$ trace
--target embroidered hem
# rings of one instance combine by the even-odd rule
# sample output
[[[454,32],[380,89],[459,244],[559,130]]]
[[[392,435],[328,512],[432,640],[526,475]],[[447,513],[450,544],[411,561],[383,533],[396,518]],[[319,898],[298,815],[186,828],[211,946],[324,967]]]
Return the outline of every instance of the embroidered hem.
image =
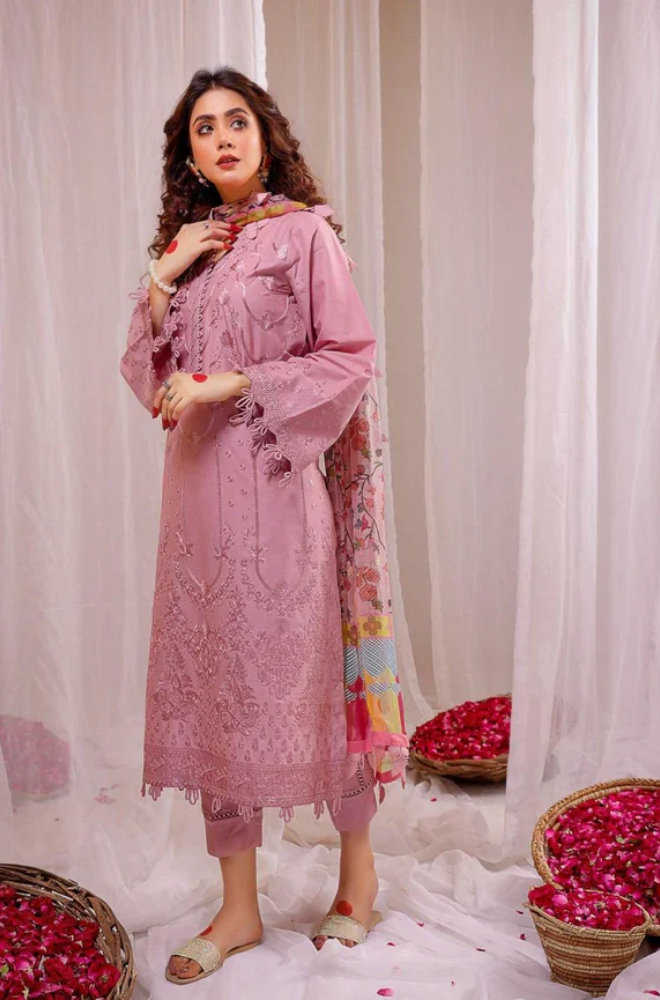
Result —
[[[347,781],[368,762],[374,776],[374,785],[379,785],[379,804],[383,804],[386,794],[385,784],[399,779],[405,788],[405,765],[408,755],[407,748],[385,748],[375,747],[368,751],[349,753],[341,770],[343,781]],[[166,788],[175,788],[185,793],[185,800],[191,804],[197,804],[203,791],[212,796],[211,811],[216,814],[222,810],[224,801],[231,796],[219,794],[215,790],[203,784],[191,785],[179,783],[175,779],[162,782],[150,780],[143,776],[141,796],[149,795],[154,801],[158,800]],[[246,823],[252,820],[255,808],[272,807],[279,808],[279,817],[286,823],[292,822],[295,814],[295,806],[312,804],[315,818],[319,819],[324,814],[326,797],[282,805],[272,798],[258,807],[254,802],[240,802],[234,805],[238,814]],[[384,776],[377,771],[378,765],[387,754],[396,759],[396,765]],[[333,812],[341,811],[342,795],[331,797]],[[398,756],[396,750],[401,750]],[[232,802],[236,802],[232,795]]]

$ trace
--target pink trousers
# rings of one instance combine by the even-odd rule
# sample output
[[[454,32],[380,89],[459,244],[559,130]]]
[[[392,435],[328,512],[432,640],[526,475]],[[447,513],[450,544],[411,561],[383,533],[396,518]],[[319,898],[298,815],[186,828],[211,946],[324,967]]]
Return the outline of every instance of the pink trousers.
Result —
[[[210,809],[212,797],[209,793],[201,792],[201,809],[204,817],[208,854],[219,858],[231,856],[262,845],[262,832],[263,812],[262,808],[255,808],[251,819],[247,821],[239,814],[237,806],[224,803],[221,811],[214,813]],[[374,774],[367,761],[347,783],[343,791],[340,808],[335,811],[329,801],[326,802],[335,828],[340,832],[345,832],[365,826],[371,821],[377,810],[374,788]]]

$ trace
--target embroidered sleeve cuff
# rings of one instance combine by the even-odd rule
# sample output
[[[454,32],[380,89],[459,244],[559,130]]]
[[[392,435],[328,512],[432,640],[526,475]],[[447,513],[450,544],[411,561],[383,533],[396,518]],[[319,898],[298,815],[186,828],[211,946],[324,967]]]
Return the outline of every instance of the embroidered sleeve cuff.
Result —
[[[251,449],[253,453],[261,452],[265,460],[265,472],[280,477],[280,486],[287,485],[304,464],[300,466],[300,458],[294,439],[287,435],[282,426],[284,415],[279,394],[260,365],[244,367],[235,366],[233,370],[245,375],[251,382],[250,386],[241,390],[241,394],[236,403],[237,412],[230,418],[230,422],[235,424],[244,423],[251,437]]]

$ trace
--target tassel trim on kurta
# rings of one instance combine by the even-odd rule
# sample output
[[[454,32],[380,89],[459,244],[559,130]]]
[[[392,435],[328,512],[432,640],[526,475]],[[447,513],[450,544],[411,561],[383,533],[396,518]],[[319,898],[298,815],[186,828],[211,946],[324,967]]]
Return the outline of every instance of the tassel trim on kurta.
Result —
[[[251,387],[241,389],[241,395],[235,403],[237,412],[228,419],[232,425],[244,424],[250,435],[251,439],[250,449],[253,454],[262,451],[265,461],[265,473],[279,477],[278,487],[288,486],[293,476],[290,460],[284,455],[276,440],[276,435],[268,428],[263,415],[263,407],[256,401]]]
[[[157,783],[142,781],[141,794],[143,798],[148,794],[155,802],[162,794],[165,787],[175,787],[173,786],[164,786]],[[248,824],[253,819],[256,807],[251,804],[240,804],[236,807],[238,815]],[[197,788],[187,788],[183,786],[178,786],[178,790],[185,792],[185,800],[192,804],[196,804],[200,798],[202,789]],[[286,823],[292,822],[294,815],[294,807],[289,805],[280,808],[279,816]],[[222,810],[223,798],[219,795],[214,795],[211,805],[211,811],[215,814]],[[315,801],[314,806],[314,814],[317,819],[323,814],[324,808],[323,801]]]

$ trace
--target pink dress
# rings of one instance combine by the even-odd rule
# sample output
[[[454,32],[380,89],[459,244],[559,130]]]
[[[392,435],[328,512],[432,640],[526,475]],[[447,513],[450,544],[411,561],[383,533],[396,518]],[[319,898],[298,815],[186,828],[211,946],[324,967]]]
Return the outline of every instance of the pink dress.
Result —
[[[376,340],[350,274],[350,261],[325,218],[333,213],[327,205],[247,224],[230,253],[190,275],[172,298],[159,337],[154,341],[146,288],[138,291],[120,371],[148,412],[161,382],[176,369],[209,373],[241,370],[253,381],[249,390],[227,402],[192,406],[166,438],[160,529],[147,682],[143,785],[155,799],[168,786],[186,790],[186,798],[195,803],[203,790],[213,796],[213,810],[230,801],[246,809],[256,806],[290,806],[338,799],[347,775],[347,736],[343,680],[343,658],[333,510],[318,458],[340,436],[374,374]],[[266,193],[247,200],[250,208],[288,200]],[[228,213],[221,205],[212,211],[217,218]]]

